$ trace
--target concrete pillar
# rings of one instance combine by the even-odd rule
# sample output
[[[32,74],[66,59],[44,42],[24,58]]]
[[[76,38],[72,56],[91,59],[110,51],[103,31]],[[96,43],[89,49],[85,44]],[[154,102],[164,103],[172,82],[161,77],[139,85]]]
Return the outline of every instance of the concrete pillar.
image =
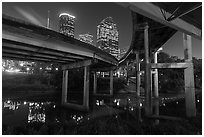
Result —
[[[89,66],[85,66],[84,69],[84,87],[83,102],[83,106],[87,109],[89,109]]]
[[[140,63],[139,56],[139,52],[136,52],[136,91],[138,98],[140,95]]]
[[[141,98],[138,98],[138,121],[141,122],[142,122],[142,113],[141,115],[142,107],[142,103]]]
[[[155,69],[154,72],[154,97],[157,98],[159,97],[158,86],[158,69]],[[158,52],[155,52],[154,57],[154,63],[158,63],[157,58]]]
[[[144,45],[145,49],[144,47],[145,53],[145,94],[146,98],[145,103],[145,112],[146,116],[148,116],[152,114],[152,99],[151,84],[150,86],[151,82],[151,72],[149,54],[149,43],[148,36],[149,38],[148,33],[148,28],[149,28],[148,24],[145,24],[144,31]]]
[[[110,94],[112,97],[113,93],[113,70],[111,70],[110,73]]]
[[[64,70],[63,72],[63,76],[62,87],[62,104],[67,103],[67,98],[68,84],[68,70]]]
[[[155,100],[155,115],[158,116],[159,116],[159,99],[157,97]],[[155,120],[155,124],[158,125],[159,124],[159,120]]]
[[[127,84],[129,87],[129,82],[128,78],[129,80],[128,73],[128,69],[129,61],[127,61],[126,64],[127,69],[126,72],[126,78]]]
[[[190,67],[186,68],[184,71],[185,87],[185,95],[186,109],[186,113],[187,117],[192,117],[196,116],[196,110],[195,95],[194,78],[194,72],[192,60],[192,45],[191,36],[186,34],[183,34],[184,50],[184,56],[185,62],[191,64]]]
[[[97,76],[95,70],[94,72],[94,81],[93,85],[94,83],[93,94],[96,95],[97,91]]]

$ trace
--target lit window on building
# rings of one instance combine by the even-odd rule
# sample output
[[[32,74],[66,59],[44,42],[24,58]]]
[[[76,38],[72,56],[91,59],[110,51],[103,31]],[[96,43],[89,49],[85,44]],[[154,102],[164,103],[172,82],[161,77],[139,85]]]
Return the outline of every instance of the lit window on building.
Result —
[[[60,20],[59,21],[60,26],[59,24],[60,28],[59,29],[60,33],[61,33],[67,36],[74,37],[74,33],[75,19],[74,21],[75,17],[67,13],[61,13],[59,16]]]
[[[119,48],[118,47],[119,43],[118,36],[118,31],[116,25],[113,20],[112,17],[108,17],[103,20],[102,21],[97,27],[97,47],[98,47],[114,56],[117,58],[119,57],[119,51],[118,53]]]

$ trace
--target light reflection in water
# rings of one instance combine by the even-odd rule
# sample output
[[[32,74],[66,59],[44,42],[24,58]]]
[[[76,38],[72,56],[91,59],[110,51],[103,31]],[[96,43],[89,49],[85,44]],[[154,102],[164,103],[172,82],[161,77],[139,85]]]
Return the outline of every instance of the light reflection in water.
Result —
[[[101,106],[105,105],[103,98],[102,100],[96,100],[96,104],[97,106]]]
[[[16,101],[16,102],[10,100],[4,101],[3,105],[4,103],[3,107],[6,108],[8,108],[10,110],[17,110],[19,108],[20,104],[20,103]]]
[[[44,123],[46,118],[45,111],[45,109],[43,103],[39,103],[35,102],[36,103],[30,102],[29,105],[29,110],[28,119],[28,123],[36,122],[40,122]]]
[[[78,115],[74,114],[76,115],[71,115],[72,120],[73,119],[76,124],[79,124],[81,122],[83,122],[81,121],[85,118],[81,115]],[[89,121],[89,116],[88,119]]]

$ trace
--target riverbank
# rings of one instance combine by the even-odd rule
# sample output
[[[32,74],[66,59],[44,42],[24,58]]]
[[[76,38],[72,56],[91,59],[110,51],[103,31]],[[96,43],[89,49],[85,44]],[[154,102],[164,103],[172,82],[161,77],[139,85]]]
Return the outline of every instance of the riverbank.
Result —
[[[42,95],[49,95],[56,94],[57,92],[54,86],[48,85],[48,79],[46,75],[36,75],[24,73],[18,73],[2,72],[2,97],[5,98],[13,98],[13,97],[17,98],[21,97],[20,98],[24,97]]]

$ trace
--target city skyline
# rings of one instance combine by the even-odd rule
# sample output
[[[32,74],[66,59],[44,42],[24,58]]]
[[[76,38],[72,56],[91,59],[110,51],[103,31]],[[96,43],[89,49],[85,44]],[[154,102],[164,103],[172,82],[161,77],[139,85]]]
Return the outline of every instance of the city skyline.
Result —
[[[64,2],[56,3],[50,2],[45,2],[37,3],[39,2],[19,3],[14,2],[10,3],[5,3],[4,1],[2,8],[2,13],[17,18],[25,20],[41,26],[46,26],[47,22],[48,11],[50,11],[50,28],[56,31],[59,31],[58,21],[59,13],[66,12],[76,17],[75,32],[75,36],[89,32],[95,37],[93,39],[94,43],[92,44],[96,45],[96,27],[101,20],[109,16],[113,17],[115,22],[119,29],[119,48],[128,50],[132,39],[132,24],[130,10],[126,8],[124,8],[119,5],[115,3],[105,3],[99,2],[95,3],[91,2],[82,2],[78,3],[70,2]],[[177,32],[170,40],[165,43],[163,47],[163,51],[171,55],[175,55],[179,57],[179,58],[183,58],[182,36],[181,32]],[[192,38],[193,48],[193,56],[198,58],[202,58],[201,41],[194,38]]]

